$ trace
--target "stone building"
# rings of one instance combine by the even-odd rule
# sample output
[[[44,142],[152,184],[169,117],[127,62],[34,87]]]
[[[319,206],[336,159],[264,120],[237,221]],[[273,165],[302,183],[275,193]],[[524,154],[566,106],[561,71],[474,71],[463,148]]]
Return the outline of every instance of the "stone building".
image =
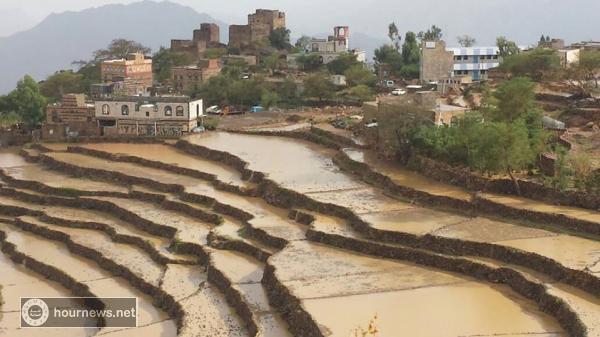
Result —
[[[113,93],[119,95],[136,95],[146,93],[153,84],[152,59],[146,57],[140,53],[131,53],[124,59],[106,60],[101,63],[101,78],[103,83],[113,83]]]
[[[221,67],[217,59],[203,59],[196,65],[190,66],[172,67],[172,78],[173,88],[180,93],[187,93],[196,88],[211,77],[219,74],[221,70]]]
[[[99,100],[95,102],[94,113],[103,136],[144,136],[177,137],[189,132],[198,125],[197,119],[203,115],[203,99],[194,100],[187,96],[160,96],[148,97],[132,96],[127,97]]]
[[[245,25],[229,25],[229,46],[242,50],[250,45],[251,42],[263,39],[267,39],[273,30],[280,28],[285,28],[285,13],[278,10],[257,9],[255,13],[248,15],[248,23]]]
[[[349,39],[350,35],[348,26],[336,26],[334,29],[334,34],[329,36],[327,39],[321,39],[313,38],[307,45],[303,53],[292,54],[288,55],[288,66],[291,68],[297,68],[297,64],[295,60],[301,55],[310,54],[315,54],[319,55],[319,59],[322,64],[327,64],[338,58],[342,53],[353,53],[356,57],[357,61],[366,63],[366,52],[361,50],[353,49],[351,50],[349,46]]]
[[[172,39],[170,49],[176,52],[187,52],[192,54],[197,57],[201,57],[207,48],[222,48],[226,47],[225,45],[220,43],[220,29],[218,25],[213,23],[202,23],[199,29],[194,30],[192,40],[184,40]]]
[[[86,104],[84,94],[69,94],[63,96],[61,102],[48,105],[46,109],[46,120],[42,127],[42,138],[45,140],[62,140],[69,136],[95,136],[99,134],[99,130],[95,118],[95,110],[93,104]]]

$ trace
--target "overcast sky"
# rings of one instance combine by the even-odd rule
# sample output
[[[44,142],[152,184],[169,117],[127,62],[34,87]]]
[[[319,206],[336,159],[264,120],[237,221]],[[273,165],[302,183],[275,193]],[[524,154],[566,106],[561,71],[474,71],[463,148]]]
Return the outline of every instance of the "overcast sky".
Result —
[[[247,14],[257,8],[277,8],[287,12],[287,23],[294,36],[302,34],[317,34],[327,32],[335,25],[349,25],[351,30],[382,38],[386,36],[388,22],[395,21],[401,32],[408,30],[418,31],[425,29],[432,24],[436,24],[442,28],[449,44],[456,44],[456,36],[467,33],[477,38],[480,44],[491,44],[497,35],[505,35],[522,44],[534,43],[542,33],[556,37],[563,37],[569,42],[593,39],[600,40],[600,0],[443,0],[297,0],[171,0],[229,23],[244,23]],[[140,0],[0,0],[0,14],[4,20],[0,22],[0,37],[33,26],[50,13],[81,9],[113,3],[130,3]]]

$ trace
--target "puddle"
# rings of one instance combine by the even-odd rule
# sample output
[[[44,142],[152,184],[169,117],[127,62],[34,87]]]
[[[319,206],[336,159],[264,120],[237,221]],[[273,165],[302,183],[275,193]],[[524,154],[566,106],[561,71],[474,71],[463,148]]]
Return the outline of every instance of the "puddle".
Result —
[[[156,144],[113,143],[100,143],[96,144],[87,144],[82,147],[118,154],[124,154],[173,165],[216,175],[221,181],[241,186],[249,185],[241,179],[240,173],[227,166],[210,161],[201,159],[197,157],[188,155],[173,147],[168,145]]]
[[[20,148],[14,147],[9,147],[7,148],[0,148],[0,168],[4,168],[17,167],[21,166],[32,165],[24,160],[25,159],[18,154]]]
[[[416,208],[397,211],[362,214],[360,218],[372,224],[374,228],[383,230],[405,232],[415,234],[426,234],[432,231],[448,226],[454,225],[468,220],[469,218],[428,209]]]
[[[264,265],[258,261],[243,254],[237,252],[225,250],[212,250],[210,255],[215,268],[221,271],[225,275],[234,283],[260,283],[263,273]]]
[[[502,195],[483,193],[481,197],[497,203],[504,204],[509,206],[527,210],[536,211],[546,213],[560,214],[577,219],[579,219],[594,222],[600,225],[600,212],[580,208],[565,206],[554,205],[534,200],[513,196]]]
[[[102,191],[128,193],[127,187],[111,184],[84,178],[76,178],[43,168],[37,165],[29,165],[22,167],[6,169],[7,174],[18,180],[36,181],[52,187],[58,188],[73,189],[85,191]]]
[[[379,159],[374,152],[368,150],[352,149],[348,148],[343,150],[351,159],[368,164],[375,171],[387,176],[398,185],[409,187],[420,191],[424,191],[434,195],[446,196],[463,200],[471,200],[471,192],[465,189],[451,185],[442,183],[422,175],[416,172],[406,169],[387,161]]]
[[[356,180],[340,173],[338,168],[334,165],[327,150],[313,144],[296,140],[277,137],[272,137],[236,134],[220,132],[209,133],[189,136],[186,140],[192,143],[231,153],[250,163],[249,168],[258,171],[268,173],[269,177],[287,187],[300,192],[308,192],[354,188],[361,185]]]
[[[548,316],[538,311],[533,304],[518,297],[507,288],[492,286],[448,273],[436,272],[410,264],[369,257],[307,242],[296,242],[270,259],[277,269],[276,276],[298,296],[302,299],[306,310],[313,315],[324,331],[333,336],[350,336],[358,324],[365,328],[374,315],[378,316],[376,325],[382,336],[396,335],[400,331],[412,336],[440,336],[440,328],[444,326],[444,335],[459,336],[559,332],[563,330]]]
[[[71,236],[72,241],[100,252],[107,258],[118,264],[123,265],[128,268],[139,277],[143,278],[147,282],[156,286],[159,282],[162,276],[162,267],[155,262],[142,250],[134,246],[113,242],[107,235],[93,230],[66,228],[53,225],[42,222],[32,217],[21,217],[24,221],[65,233]]]

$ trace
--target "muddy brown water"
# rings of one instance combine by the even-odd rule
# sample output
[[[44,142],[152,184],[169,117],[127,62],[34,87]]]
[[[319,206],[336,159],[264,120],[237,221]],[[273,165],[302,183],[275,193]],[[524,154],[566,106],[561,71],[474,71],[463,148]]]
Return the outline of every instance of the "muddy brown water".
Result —
[[[121,186],[83,178],[75,178],[65,174],[43,168],[37,165],[28,165],[26,166],[9,168],[5,170],[8,175],[18,180],[23,180],[39,182],[51,187],[59,188],[72,189],[91,192],[100,191],[128,193],[128,188],[125,186]]]
[[[241,179],[240,173],[229,167],[210,161],[187,155],[179,150],[172,146],[159,144],[109,143],[99,143],[97,144],[87,144],[83,146],[86,148],[103,151],[116,154],[122,154],[139,157],[149,160],[160,162],[216,175],[220,181],[234,184],[240,186],[250,186],[246,182]]]
[[[357,328],[366,328],[372,318],[377,317],[375,324],[381,336],[394,336],[399,332],[411,336],[480,336],[528,334],[565,336],[556,322],[527,301],[511,293],[508,289],[474,281],[469,278],[433,271],[410,264],[369,257],[308,242],[295,242],[271,258],[270,262],[277,268],[276,275],[295,295],[302,299],[304,308],[317,320],[323,332],[332,336],[352,336]]]
[[[495,221],[479,218],[472,219],[464,218],[448,212],[434,211],[396,200],[386,196],[376,189],[351,177],[346,173],[329,166],[330,161],[329,152],[322,148],[304,141],[276,137],[223,133],[209,133],[189,136],[187,140],[192,143],[235,154],[250,163],[250,168],[267,173],[269,177],[284,186],[306,194],[315,200],[347,207],[351,209],[375,228],[419,234],[433,233],[437,235],[480,241],[492,241],[501,243],[518,238],[526,241],[506,244],[528,251],[544,255],[549,254],[558,261],[568,266],[575,266],[568,251],[578,251],[579,269],[597,265],[600,242],[564,234],[560,238],[560,249],[553,249],[546,237],[557,235],[552,232],[519,226],[509,220]],[[298,184],[299,176],[326,176],[331,182],[319,186],[317,191]],[[265,156],[267,149],[275,149],[276,156]],[[444,184],[432,182],[438,191]],[[449,187],[449,193],[453,193],[457,188]],[[343,189],[336,188],[340,186],[348,186]]]
[[[176,324],[162,311],[153,306],[153,299],[133,287],[125,280],[106,271],[93,262],[71,253],[64,244],[46,239],[27,232],[23,232],[10,226],[0,224],[0,229],[8,233],[7,241],[15,244],[21,252],[43,263],[60,269],[76,280],[89,286],[91,292],[100,297],[138,297],[138,326],[152,325],[161,322],[164,328],[169,328],[172,332]],[[154,336],[162,336],[161,329],[157,329],[150,335]],[[102,333],[114,331],[114,329],[105,329]]]
[[[20,148],[14,147],[9,147],[7,148],[0,148],[0,168],[6,168],[24,166],[30,164],[25,161],[25,159],[18,154]]]

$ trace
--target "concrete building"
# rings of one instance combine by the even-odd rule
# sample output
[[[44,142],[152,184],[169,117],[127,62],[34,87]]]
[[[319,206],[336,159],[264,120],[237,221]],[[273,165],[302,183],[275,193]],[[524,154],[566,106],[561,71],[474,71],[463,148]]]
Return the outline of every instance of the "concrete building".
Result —
[[[97,136],[99,132],[95,118],[95,110],[93,104],[86,104],[84,94],[69,94],[63,96],[61,102],[48,105],[46,109],[46,120],[43,124],[42,129],[42,138],[45,140],[61,140],[71,136]]]
[[[499,66],[501,60],[498,47],[479,47],[457,48],[447,48],[444,41],[427,41],[423,43],[421,50],[420,77],[421,82],[439,82],[440,80],[458,76],[466,76],[470,77],[471,81],[479,81],[486,80],[488,71]]]
[[[220,29],[218,25],[213,23],[202,23],[199,29],[194,30],[192,40],[187,40],[171,39],[171,50],[177,52],[189,52],[197,57],[201,57],[207,48],[222,48],[226,47],[225,45],[220,43]]]
[[[119,95],[136,95],[146,93],[153,84],[152,62],[152,58],[146,58],[143,54],[137,53],[128,54],[125,59],[108,60],[101,62],[101,78],[103,83],[113,83],[113,93]]]
[[[280,28],[285,28],[286,24],[285,17],[285,13],[278,10],[257,9],[255,13],[248,15],[248,23],[245,25],[230,25],[229,30],[229,46],[235,48],[242,50],[249,46],[251,42],[263,39],[267,39],[273,30]]]
[[[561,66],[565,68],[570,66],[579,62],[580,52],[581,54],[581,49],[561,49],[557,51],[560,60]]]
[[[321,64],[327,64],[338,58],[341,54],[346,53],[354,54],[359,62],[367,63],[366,52],[361,50],[354,49],[350,49],[349,44],[349,39],[350,35],[348,26],[336,26],[334,29],[334,34],[329,36],[327,39],[319,39],[313,38],[307,45],[303,53],[288,55],[287,59],[289,68],[297,68],[296,58],[304,54],[318,54]]]
[[[221,70],[221,67],[218,59],[204,59],[192,66],[172,67],[172,82],[174,90],[179,93],[188,93],[199,86],[205,81],[214,76],[219,74]]]
[[[257,57],[254,55],[224,55],[220,58],[222,65],[227,65],[239,63],[244,63],[248,66],[253,66],[257,65]]]
[[[144,136],[177,137],[189,132],[198,125],[197,119],[203,115],[203,99],[194,100],[187,96],[167,96],[145,97],[134,96],[128,97],[99,100],[95,102],[94,113],[103,136],[117,135],[122,136]]]
[[[600,41],[593,41],[589,40],[591,41],[584,41],[577,43],[573,43],[570,47],[570,49],[574,49],[593,50],[600,50]]]

